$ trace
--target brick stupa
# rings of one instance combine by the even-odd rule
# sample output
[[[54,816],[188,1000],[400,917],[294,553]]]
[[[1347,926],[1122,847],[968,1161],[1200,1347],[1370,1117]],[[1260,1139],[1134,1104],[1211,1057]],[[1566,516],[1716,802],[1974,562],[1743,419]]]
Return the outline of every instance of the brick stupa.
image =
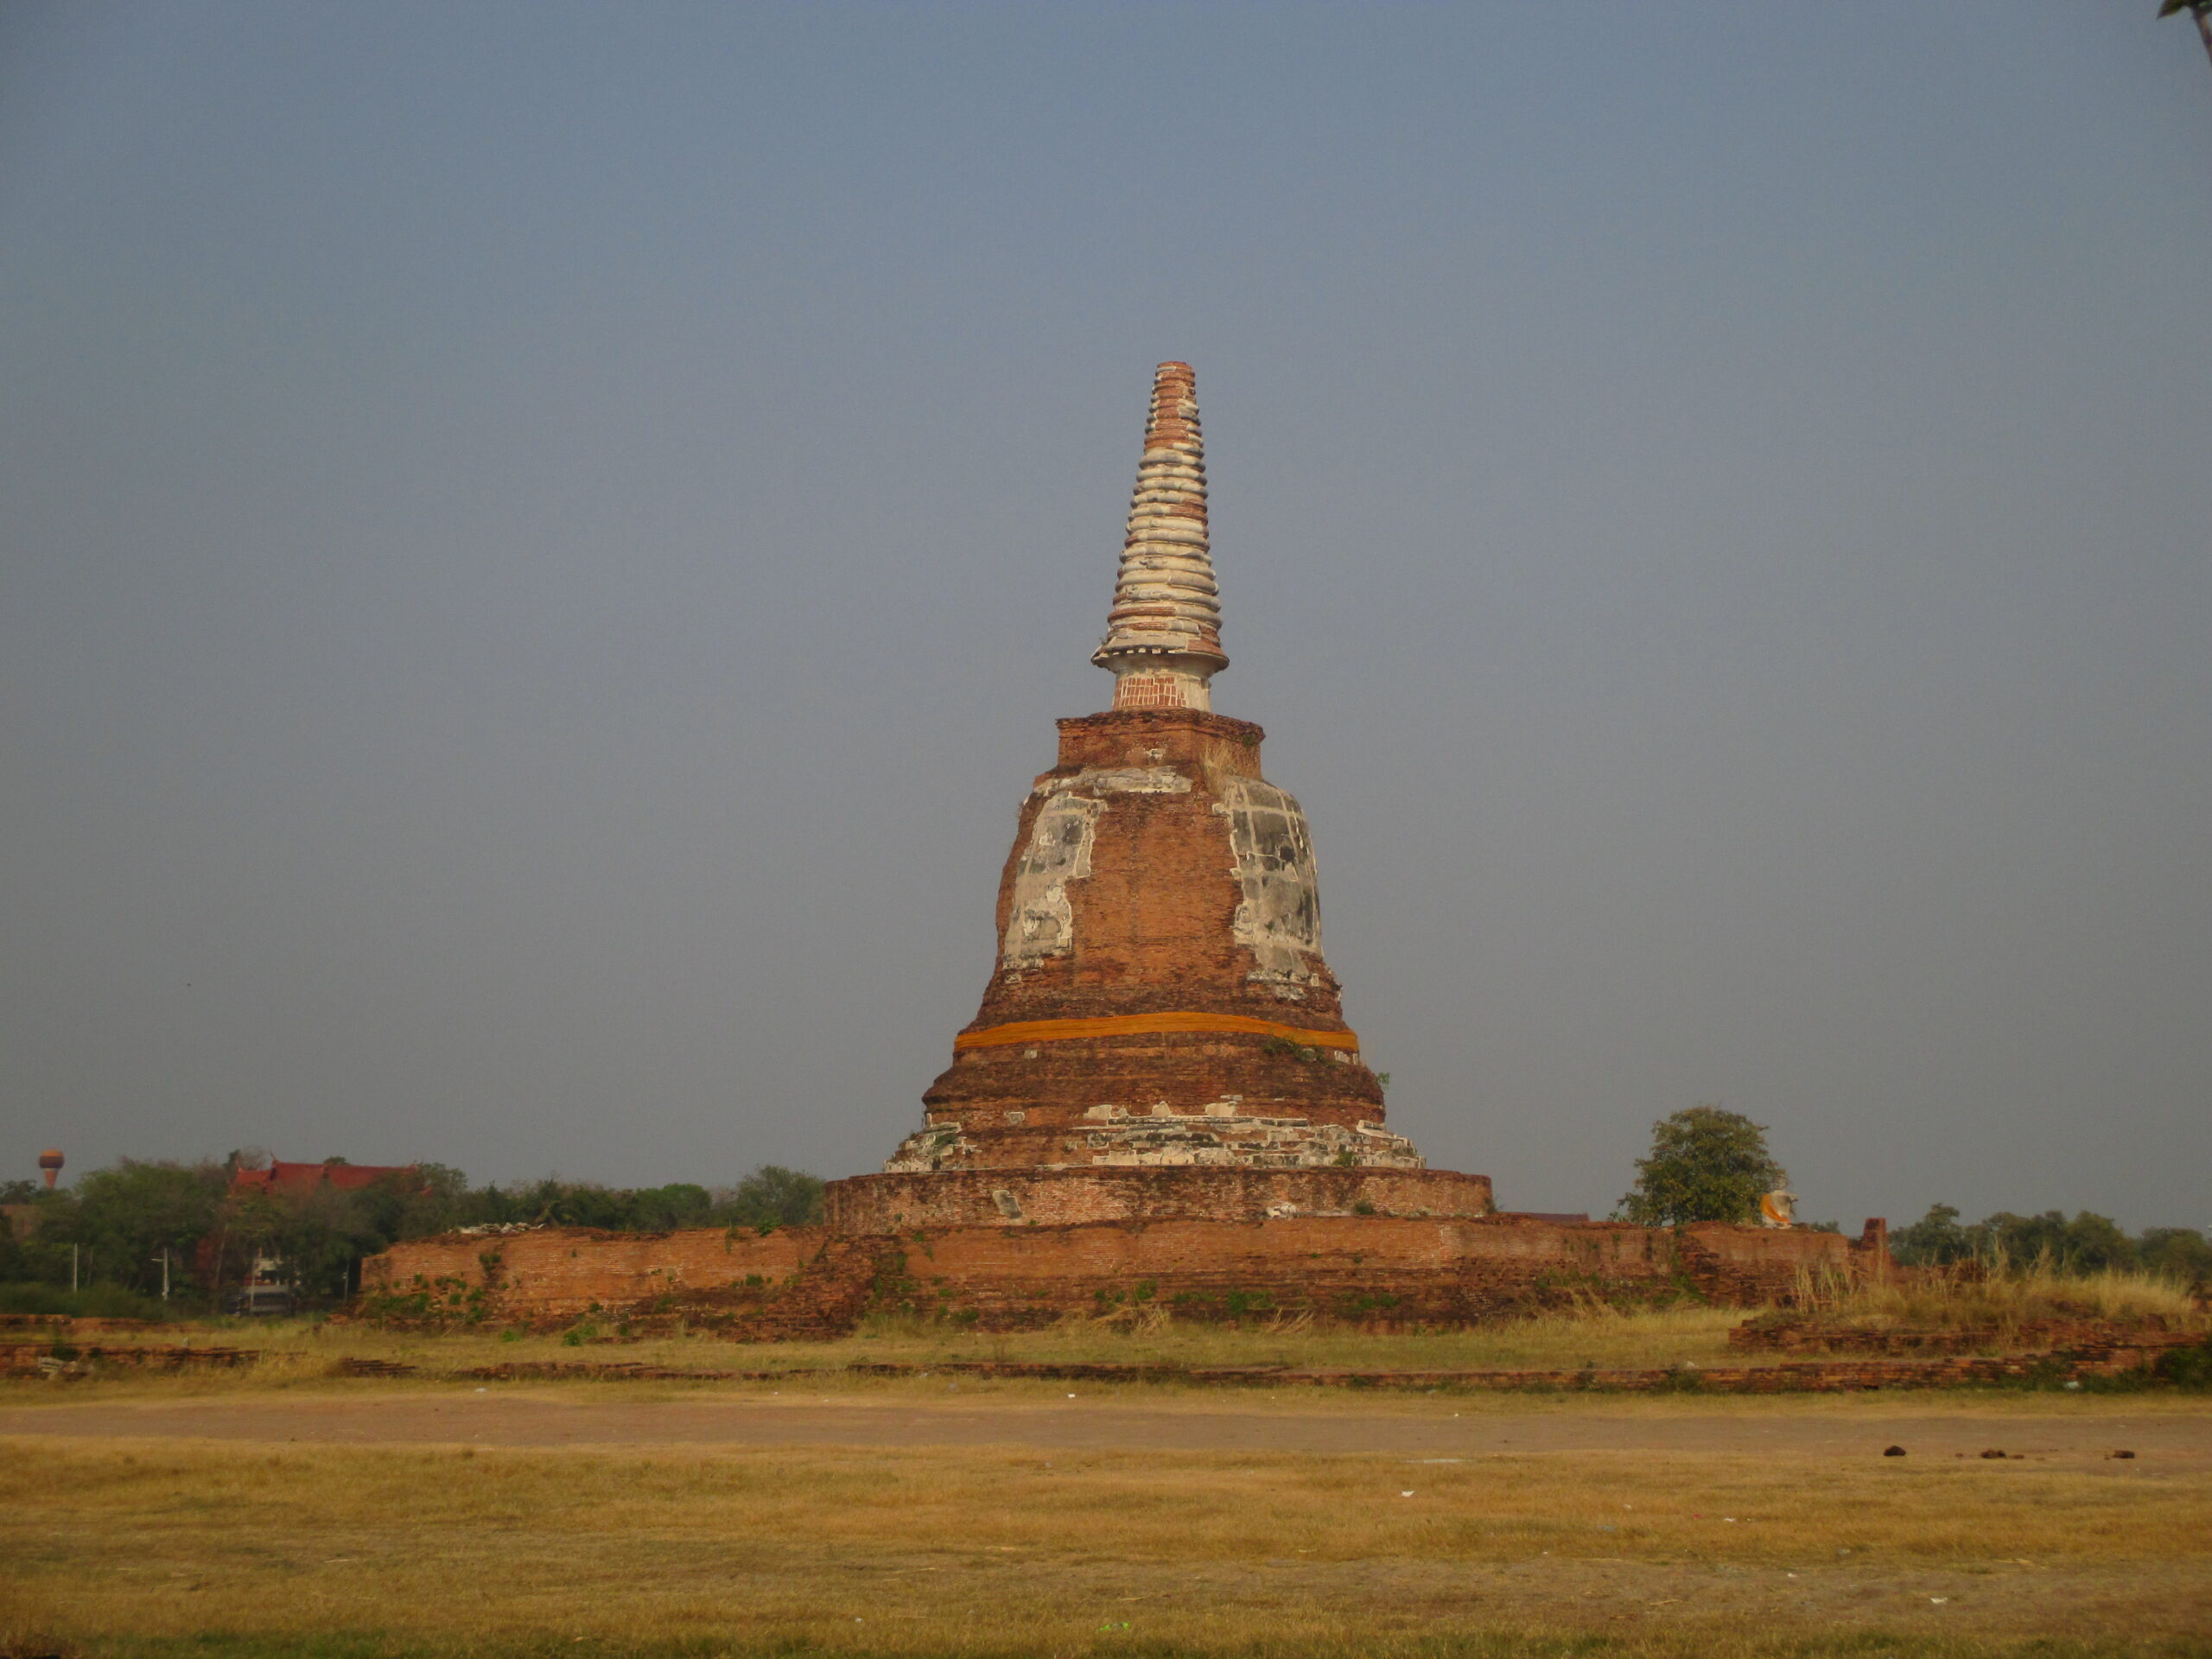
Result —
[[[1383,1093],[1343,1014],[1339,987],[1323,957],[1313,851],[1299,804],[1261,774],[1262,728],[1211,712],[1210,681],[1225,665],[1210,543],[1205,466],[1192,370],[1175,361],[1158,367],[1107,638],[1092,659],[1116,677],[1111,711],[1058,721],[1058,763],[1030,789],[999,888],[996,966],[976,1019],[955,1038],[953,1061],[925,1093],[925,1120],[877,1174],[832,1184],[829,1218],[839,1231],[894,1230],[900,1226],[1373,1213],[1466,1217],[1491,1210],[1487,1178],[1427,1169],[1412,1142],[1386,1128]]]
[[[925,1120],[880,1172],[828,1183],[823,1226],[621,1234],[552,1227],[488,1243],[480,1233],[406,1242],[363,1266],[369,1293],[412,1300],[425,1285],[463,1285],[499,1319],[671,1321],[747,1338],[838,1337],[884,1312],[995,1332],[1033,1328],[1066,1318],[1222,1319],[1289,1313],[1404,1327],[1463,1325],[1594,1294],[1625,1306],[1697,1294],[1732,1306],[1789,1300],[1804,1283],[1881,1274],[1889,1262],[1879,1221],[1855,1243],[1834,1234],[1709,1223],[1679,1229],[1493,1212],[1486,1177],[1428,1169],[1411,1142],[1386,1128],[1383,1100],[1322,954],[1313,848],[1297,802],[1262,776],[1260,728],[1211,712],[1209,683],[1225,665],[1208,534],[1205,472],[1191,369],[1174,362],[1159,368],[1108,636],[1095,659],[1116,676],[1111,711],[1059,721],[1058,762],[1029,791],[999,890],[993,971],[976,1018],[954,1039],[951,1063],[925,1094]]]

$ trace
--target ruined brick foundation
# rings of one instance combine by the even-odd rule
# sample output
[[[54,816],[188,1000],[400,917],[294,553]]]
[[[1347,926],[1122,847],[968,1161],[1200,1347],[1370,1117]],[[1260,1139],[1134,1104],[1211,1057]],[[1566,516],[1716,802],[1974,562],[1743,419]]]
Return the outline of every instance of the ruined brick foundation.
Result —
[[[1727,1306],[1789,1303],[1808,1274],[1859,1274],[1888,1260],[1879,1223],[1856,1241],[1835,1234],[1705,1224],[1674,1230],[1607,1223],[1562,1224],[1509,1215],[1447,1219],[1344,1214],[1231,1221],[1190,1218],[1053,1225],[917,1226],[899,1233],[838,1233],[822,1229],[697,1230],[647,1236],[550,1228],[492,1240],[456,1236],[398,1245],[364,1265],[365,1311],[449,1322],[555,1325],[591,1314],[611,1321],[667,1319],[753,1340],[842,1335],[876,1312],[933,1316],[990,1331],[1039,1327],[1066,1316],[1158,1306],[1181,1319],[1221,1319],[1273,1312],[1306,1313],[1382,1326],[1470,1325],[1592,1295],[1628,1306],[1689,1294]]]

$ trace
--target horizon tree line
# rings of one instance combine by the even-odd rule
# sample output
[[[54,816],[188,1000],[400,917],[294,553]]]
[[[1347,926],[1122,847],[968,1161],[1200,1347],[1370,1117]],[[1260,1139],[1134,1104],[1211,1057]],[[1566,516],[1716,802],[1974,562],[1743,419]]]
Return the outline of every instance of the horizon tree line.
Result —
[[[241,1170],[266,1166],[267,1155],[251,1149],[194,1161],[124,1159],[52,1192],[29,1180],[0,1184],[0,1202],[22,1208],[29,1227],[0,1226],[0,1312],[61,1312],[46,1305],[75,1287],[80,1312],[123,1315],[151,1313],[166,1283],[172,1311],[220,1311],[226,1292],[241,1286],[256,1257],[279,1257],[303,1305],[334,1306],[358,1288],[360,1262],[400,1242],[484,1224],[568,1225],[636,1233],[716,1226],[771,1229],[818,1221],[823,1182],[812,1174],[770,1163],[724,1186],[683,1182],[631,1189],[556,1177],[472,1186],[461,1170],[429,1161],[346,1191],[321,1184],[302,1192],[268,1191],[235,1179]]]
[[[271,1191],[236,1179],[241,1171],[267,1166],[267,1154],[250,1148],[194,1162],[124,1159],[51,1193],[28,1180],[0,1184],[0,1202],[26,1207],[36,1224],[24,1235],[0,1227],[0,1312],[54,1313],[74,1281],[79,1313],[153,1313],[165,1281],[172,1311],[221,1310],[225,1291],[241,1285],[255,1257],[281,1257],[304,1306],[337,1306],[359,1288],[359,1262],[397,1243],[479,1225],[558,1225],[639,1233],[714,1226],[767,1230],[819,1222],[824,1182],[815,1174],[768,1164],[722,1187],[685,1182],[631,1189],[556,1177],[472,1186],[461,1170],[429,1161],[345,1191],[324,1183],[301,1192]],[[1890,1233],[1891,1250],[1902,1266],[1935,1268],[1971,1263],[1987,1272],[2039,1267],[2069,1274],[2140,1270],[2187,1283],[2212,1281],[2212,1243],[2200,1229],[2153,1226],[2133,1236],[2112,1218],[2091,1211],[1998,1212],[1969,1224],[1955,1206],[1937,1203],[1918,1221]],[[1698,1104],[1654,1123],[1652,1146],[1614,1217],[1651,1227],[1757,1221],[1761,1195],[1787,1187],[1787,1172],[1767,1148],[1767,1127],[1713,1104]],[[1835,1223],[1813,1222],[1812,1230],[1838,1231]]]

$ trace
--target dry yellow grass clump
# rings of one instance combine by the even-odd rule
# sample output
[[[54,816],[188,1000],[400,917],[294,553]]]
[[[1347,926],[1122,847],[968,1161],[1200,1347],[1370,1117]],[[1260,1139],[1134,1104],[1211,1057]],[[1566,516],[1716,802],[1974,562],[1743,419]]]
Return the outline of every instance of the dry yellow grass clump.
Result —
[[[1933,1270],[1856,1281],[1805,1280],[1798,1300],[1845,1323],[1926,1328],[1986,1328],[2007,1332],[2031,1324],[2094,1319],[2128,1324],[2157,1323],[2175,1330],[2212,1331],[2212,1316],[2197,1302],[2190,1289],[2159,1274],[2119,1269],[2071,1274],[2041,1262],[1990,1273]]]

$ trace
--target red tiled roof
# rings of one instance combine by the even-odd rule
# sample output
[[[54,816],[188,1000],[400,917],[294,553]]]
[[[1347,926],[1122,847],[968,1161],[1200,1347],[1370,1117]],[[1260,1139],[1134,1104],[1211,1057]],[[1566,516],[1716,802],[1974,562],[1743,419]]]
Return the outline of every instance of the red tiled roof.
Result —
[[[299,1193],[326,1185],[340,1191],[361,1190],[384,1177],[409,1175],[416,1173],[417,1166],[363,1166],[340,1163],[301,1163],[276,1160],[266,1170],[237,1170],[232,1176],[232,1189],[234,1192],[256,1190],[271,1192]]]

